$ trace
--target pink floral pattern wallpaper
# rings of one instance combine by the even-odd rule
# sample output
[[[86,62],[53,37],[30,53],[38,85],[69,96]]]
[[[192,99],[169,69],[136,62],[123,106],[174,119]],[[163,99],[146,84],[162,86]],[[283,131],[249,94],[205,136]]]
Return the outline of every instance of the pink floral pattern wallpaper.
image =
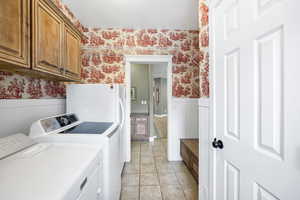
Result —
[[[85,32],[86,38],[83,42],[82,59],[82,72],[81,76],[85,83],[124,83],[125,75],[124,68],[125,64],[124,55],[173,55],[173,96],[177,97],[200,98],[199,79],[199,65],[202,58],[199,52],[199,31],[195,30],[139,29],[89,29],[89,31]]]
[[[199,65],[200,69],[200,74],[199,78],[200,86],[200,96],[203,97],[209,97],[209,15],[209,11],[208,4],[206,0],[200,0],[199,3],[199,38],[200,57],[201,57]]]
[[[35,78],[32,78],[28,76],[20,75],[15,73],[0,71],[0,99],[29,99],[52,98],[65,98],[65,87],[64,83]],[[83,27],[66,6],[63,5],[60,0],[52,0],[64,13],[79,29],[79,30],[83,31]]]
[[[64,13],[86,36],[82,41],[82,67],[81,78],[86,83],[124,83],[125,76],[124,67],[124,55],[173,55],[173,96],[178,97],[197,98],[209,96],[209,82],[208,75],[209,71],[208,36],[208,7],[205,0],[199,0],[199,30],[138,29],[108,29],[86,28],[79,22],[67,6],[63,5],[60,0],[52,0]],[[65,86],[63,83],[28,77],[26,76],[13,73],[0,71],[0,99],[39,98],[65,98]]]
[[[40,79],[32,78],[9,72],[0,71],[0,99],[29,99],[52,98],[65,98],[65,86],[63,83],[51,81]]]

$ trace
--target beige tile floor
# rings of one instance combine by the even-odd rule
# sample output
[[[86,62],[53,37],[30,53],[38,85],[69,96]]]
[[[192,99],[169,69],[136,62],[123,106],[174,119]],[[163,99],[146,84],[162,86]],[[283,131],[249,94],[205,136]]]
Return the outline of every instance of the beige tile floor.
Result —
[[[158,139],[151,143],[141,142],[132,142],[132,160],[130,163],[126,163],[122,179],[122,187],[121,200],[198,200],[198,187],[196,182],[186,167],[183,162],[167,162],[167,139]]]

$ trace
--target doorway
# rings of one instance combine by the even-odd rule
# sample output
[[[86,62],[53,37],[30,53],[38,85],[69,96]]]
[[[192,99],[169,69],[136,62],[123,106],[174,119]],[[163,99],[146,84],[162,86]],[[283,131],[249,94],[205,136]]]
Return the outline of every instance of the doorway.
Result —
[[[186,166],[182,161],[175,161],[176,149],[176,138],[174,132],[172,135],[172,122],[171,117],[165,117],[172,114],[172,56],[126,56],[126,91],[127,95],[126,108],[126,123],[128,151],[128,158],[123,171],[122,182],[122,188],[121,199],[183,199],[198,199],[198,189],[196,181]],[[154,117],[164,119],[165,123],[166,135],[160,133],[155,129],[159,129],[153,122],[149,124],[149,133],[155,141],[151,142],[131,141],[131,137],[132,121],[130,121],[130,112],[141,112],[137,115],[144,114],[149,115],[149,119],[154,121]],[[155,66],[165,69],[166,72],[164,77],[155,72]],[[151,86],[147,90],[145,86],[141,86],[141,82],[147,83]],[[142,123],[138,131],[144,132],[145,127]],[[133,79],[136,72],[138,75],[138,79],[142,79],[142,81]],[[142,94],[138,87],[142,87],[144,92],[149,89],[149,91]],[[148,76],[144,75],[148,70]],[[143,123],[144,119],[138,122]],[[164,98],[162,93],[166,93]],[[137,70],[133,73],[132,74],[132,70]]]
[[[126,160],[128,163],[131,159],[131,134],[132,126],[131,113],[137,112],[137,114],[142,114],[146,111],[149,116],[149,129],[147,128],[148,133],[150,140],[163,136],[167,138],[171,138],[170,136],[172,132],[171,129],[171,122],[170,118],[165,117],[163,121],[165,128],[164,133],[160,133],[155,126],[154,122],[154,118],[155,108],[162,112],[156,112],[156,117],[160,117],[165,116],[167,112],[170,116],[172,112],[171,106],[172,92],[172,56],[162,55],[164,56],[154,55],[142,55],[140,56],[126,56],[126,93],[131,95],[127,95],[126,99],[126,139],[127,143],[126,148],[127,149],[126,156]],[[139,71],[145,71],[146,66],[148,70],[148,79],[145,81],[152,87],[149,87],[148,95],[139,95],[136,86],[132,85],[132,71],[133,65],[139,65]],[[162,100],[162,95],[161,91],[155,94],[155,79],[159,78],[155,72],[155,66],[160,67],[164,66],[165,72],[165,77],[161,77],[166,82],[164,86],[166,92],[165,97],[165,102],[163,106],[157,102]],[[166,143],[167,150],[166,148],[168,158],[172,157],[172,140],[171,139]],[[144,123],[145,118],[141,117],[140,123]],[[141,131],[145,131],[144,127]],[[159,105],[162,108],[158,108]],[[143,127],[142,125],[138,127]],[[153,104],[158,103],[155,105]]]
[[[168,125],[167,121],[168,117],[167,100],[167,63],[141,64],[131,63],[131,85],[130,89],[131,105],[130,122],[131,120],[131,141],[147,141],[152,142],[156,139],[163,140],[167,142],[167,135]]]

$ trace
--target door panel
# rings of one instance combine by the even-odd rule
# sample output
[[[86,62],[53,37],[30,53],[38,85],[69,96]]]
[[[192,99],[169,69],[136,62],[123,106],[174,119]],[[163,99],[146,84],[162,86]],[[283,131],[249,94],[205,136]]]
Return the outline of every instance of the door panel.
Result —
[[[4,0],[0,0],[0,60],[1,60],[26,67],[29,67],[29,32],[30,28],[29,23],[29,8],[27,0],[12,0],[8,1]]]
[[[300,182],[299,158],[300,138],[300,120],[299,116],[300,106],[300,95],[294,88],[300,84],[299,73],[300,73],[298,53],[300,49],[300,29],[297,21],[300,17],[300,13],[297,9],[300,5],[300,1],[270,0],[255,0],[251,1],[233,0],[212,1],[211,16],[213,46],[212,55],[213,115],[213,136],[223,141],[224,149],[214,149],[214,179],[212,194],[214,200],[296,200],[300,199],[300,193],[297,188]]]
[[[35,22],[35,50],[34,48],[35,58],[36,58],[34,68],[44,71],[56,74],[61,74],[60,70],[62,66],[62,44],[63,34],[62,36],[63,21],[55,13],[49,5],[45,2],[41,0],[40,1],[36,1],[37,5],[35,8],[36,9]]]
[[[76,79],[79,79],[80,69],[81,65],[80,60],[80,37],[76,36],[76,35],[67,25],[65,28],[65,54],[66,52],[65,59],[65,63],[66,71],[67,75],[72,77]]]
[[[232,51],[225,55],[225,87],[226,105],[225,109],[226,109],[225,113],[227,113],[225,127],[226,125],[226,130],[225,135],[233,139],[238,140],[240,139],[239,120],[239,106],[240,108],[239,101],[239,95],[240,97],[239,88],[239,82],[240,76],[239,72],[240,64],[239,65],[240,59],[240,54],[239,49],[236,49]],[[231,112],[226,112],[226,111],[230,111]]]
[[[224,166],[225,166],[224,170],[225,176],[224,189],[225,187],[225,193],[224,195],[226,200],[237,200],[239,199],[240,187],[240,172],[238,168],[237,168],[232,164],[226,161],[225,160]]]
[[[280,200],[271,193],[265,189],[261,186],[255,183],[254,184],[254,200]]]
[[[283,28],[282,26],[257,38],[255,42],[255,54],[256,60],[255,67],[256,89],[255,87],[256,107],[256,120],[255,149],[269,156],[277,158],[281,160],[283,159],[283,140],[282,142],[283,134],[282,114],[283,109],[282,100],[283,92],[282,94],[283,74],[282,68],[283,52]]]

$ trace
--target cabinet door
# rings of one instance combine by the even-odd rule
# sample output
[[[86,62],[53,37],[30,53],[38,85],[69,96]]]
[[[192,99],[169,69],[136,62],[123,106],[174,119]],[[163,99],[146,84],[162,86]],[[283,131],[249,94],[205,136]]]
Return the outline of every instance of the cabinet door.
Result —
[[[0,0],[0,64],[7,63],[25,67],[29,67],[29,55],[30,51],[29,42],[30,27],[29,20],[30,19],[29,12],[29,7],[28,0]]]
[[[62,73],[62,57],[63,53],[62,51],[63,29],[63,22],[61,18],[57,15],[54,8],[47,1],[41,0],[35,0],[33,8],[34,30],[33,36],[34,44],[33,49],[34,57],[34,61],[33,68],[40,71],[46,72],[57,75]]]
[[[67,77],[73,80],[79,80],[80,78],[81,61],[80,50],[80,36],[78,36],[67,24],[65,27],[65,34],[64,41],[65,45],[64,52],[65,50],[64,65]]]

